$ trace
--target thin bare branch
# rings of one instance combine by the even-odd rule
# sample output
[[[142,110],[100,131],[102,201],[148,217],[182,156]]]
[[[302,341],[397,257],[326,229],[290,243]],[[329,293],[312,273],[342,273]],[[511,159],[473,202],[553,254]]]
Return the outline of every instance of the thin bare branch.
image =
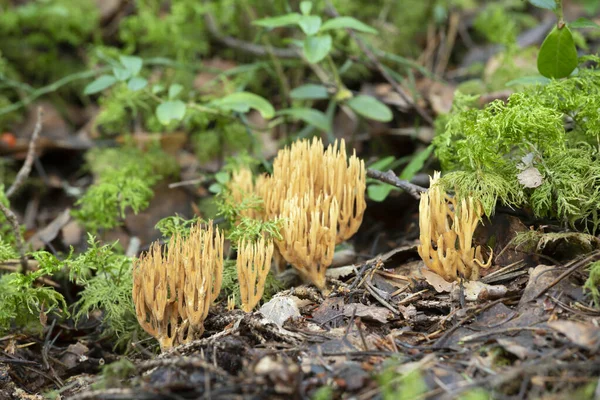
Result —
[[[412,99],[408,97],[404,91],[392,76],[386,70],[373,52],[369,48],[363,40],[351,29],[347,29],[348,32],[353,39],[386,80],[401,97],[406,102],[412,105],[415,110],[428,124],[433,125],[433,120],[431,116]],[[330,14],[335,17],[339,17],[339,14],[331,2],[328,1],[327,4]]]
[[[16,246],[19,253],[20,259],[21,269],[20,273],[26,273],[28,265],[23,242],[20,231],[20,228],[18,220],[16,216],[10,209],[0,202],[0,209],[10,224],[12,228],[16,243]]]
[[[29,143],[28,151],[25,162],[20,170],[17,175],[14,181],[7,191],[6,193],[6,197],[9,198],[20,188],[29,175],[35,158],[35,147],[37,140],[42,128],[42,123],[43,111],[41,107],[38,107],[37,112],[37,119],[35,127]]]
[[[426,192],[428,190],[426,188],[413,184],[406,180],[402,180],[397,177],[395,173],[391,169],[385,172],[369,169],[367,171],[367,177],[372,178],[391,185],[404,190],[410,194],[416,199],[420,199],[420,193]]]
[[[260,56],[267,56],[271,54],[279,58],[292,59],[300,59],[301,57],[298,51],[293,48],[277,48],[273,47],[269,49],[265,47],[224,35],[220,31],[213,17],[208,11],[205,15],[205,20],[207,28],[217,41],[229,47],[252,54]]]

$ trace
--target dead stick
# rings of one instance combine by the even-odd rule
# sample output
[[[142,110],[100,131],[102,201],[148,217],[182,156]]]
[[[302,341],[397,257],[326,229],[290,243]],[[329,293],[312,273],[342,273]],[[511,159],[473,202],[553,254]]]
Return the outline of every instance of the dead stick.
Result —
[[[0,210],[4,215],[11,225],[15,238],[16,246],[18,250],[20,258],[21,268],[20,272],[24,274],[27,270],[27,259],[25,253],[24,246],[20,231],[20,226],[17,218],[15,214],[7,207],[0,201]]]
[[[420,193],[426,192],[427,189],[417,185],[413,184],[406,180],[402,180],[397,177],[395,173],[391,169],[385,172],[369,169],[367,171],[367,176],[385,183],[387,183],[396,187],[404,190],[410,194],[416,199],[420,199]]]
[[[35,156],[35,147],[37,140],[42,128],[42,123],[43,111],[41,107],[38,107],[37,112],[37,119],[35,127],[29,143],[28,151],[25,162],[20,170],[17,175],[14,181],[7,191],[6,193],[6,197],[9,198],[18,190],[30,173]]]
[[[417,112],[428,124],[433,125],[433,119],[414,101],[408,97],[400,86],[392,76],[387,71],[379,61],[375,55],[368,47],[364,41],[351,29],[346,29],[350,35],[369,59],[373,63],[377,69],[404,101],[412,105]],[[335,17],[339,17],[339,14],[331,2],[328,0],[327,4],[331,15]]]

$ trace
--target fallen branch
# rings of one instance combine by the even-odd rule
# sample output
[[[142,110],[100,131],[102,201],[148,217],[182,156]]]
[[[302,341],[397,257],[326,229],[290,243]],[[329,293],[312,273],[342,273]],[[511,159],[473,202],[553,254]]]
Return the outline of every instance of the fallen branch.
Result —
[[[426,188],[413,184],[406,180],[402,180],[397,177],[395,173],[391,169],[385,172],[369,169],[367,171],[367,177],[375,179],[385,183],[387,183],[403,190],[404,190],[410,194],[416,199],[420,199],[420,193],[426,192],[428,190]]]
[[[5,194],[7,199],[11,197],[22,185],[25,180],[29,175],[35,158],[35,145],[42,128],[42,120],[43,112],[40,106],[37,111],[37,120],[29,144],[28,152],[24,163],[17,175],[14,181]],[[10,224],[14,235],[17,249],[19,253],[21,268],[21,273],[25,273],[28,268],[28,263],[26,258],[24,244],[21,235],[18,219],[14,213],[6,206],[0,202],[0,209]]]
[[[17,218],[15,214],[7,207],[0,201],[0,209],[10,224],[14,235],[17,249],[19,253],[20,262],[21,266],[21,273],[25,273],[28,267],[27,260],[25,253],[23,241],[21,236],[19,223]]]
[[[20,188],[25,180],[29,176],[35,157],[35,147],[37,140],[42,128],[42,123],[43,111],[41,107],[38,107],[37,112],[37,119],[34,130],[31,137],[27,154],[25,161],[22,167],[18,173],[13,183],[6,192],[6,197],[9,198]]]
[[[229,47],[255,55],[262,56],[267,56],[271,54],[279,58],[292,59],[300,59],[301,57],[298,51],[293,48],[268,48],[235,38],[223,35],[220,31],[213,17],[210,13],[205,13],[205,19],[206,25],[211,35],[219,42]]]
[[[431,116],[415,102],[410,98],[406,94],[395,79],[388,73],[376,56],[368,47],[364,41],[351,29],[346,29],[347,31],[354,40],[380,73],[405,102],[412,105],[415,110],[428,124],[433,125],[433,120]],[[329,0],[327,4],[330,14],[334,17],[339,17],[339,14],[331,2]]]

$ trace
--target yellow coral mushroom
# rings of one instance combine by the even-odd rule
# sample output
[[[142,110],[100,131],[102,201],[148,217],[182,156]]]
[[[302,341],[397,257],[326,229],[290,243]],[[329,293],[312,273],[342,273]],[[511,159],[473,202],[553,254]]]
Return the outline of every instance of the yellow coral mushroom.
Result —
[[[158,340],[163,350],[178,344],[185,343],[201,336],[204,331],[203,323],[208,313],[209,307],[217,297],[221,287],[223,267],[223,250],[224,238],[210,220],[207,227],[203,229],[197,225],[192,228],[188,237],[184,238],[177,235],[171,238],[166,250],[166,254],[161,254],[161,246],[156,242],[151,246],[150,250],[134,262],[133,277],[133,299],[138,320],[143,329]]]
[[[264,287],[267,276],[269,272],[274,248],[273,241],[260,238],[257,242],[251,243],[240,240],[238,244],[237,270],[241,296],[242,308],[245,312],[250,312],[259,302],[264,292]]]
[[[472,280],[479,279],[480,268],[486,268],[491,265],[492,253],[487,262],[484,262],[480,246],[473,248],[473,235],[483,213],[483,209],[480,203],[471,197],[463,199],[459,205],[457,200],[448,196],[439,185],[440,172],[435,172],[431,182],[430,189],[422,195],[419,208],[420,244],[417,251],[427,267],[441,276],[448,281],[454,281],[461,277]]]
[[[349,239],[360,227],[366,206],[365,196],[366,180],[366,170],[363,161],[356,156],[355,152],[348,158],[344,141],[336,142],[326,150],[321,140],[315,137],[312,141],[304,140],[298,141],[279,152],[273,163],[273,175],[263,179],[257,190],[264,202],[264,210],[266,218],[281,218],[283,222],[282,230],[283,240],[276,240],[277,249],[286,261],[299,271],[302,276],[312,282],[322,290],[325,286],[325,271],[332,261],[335,245]]]

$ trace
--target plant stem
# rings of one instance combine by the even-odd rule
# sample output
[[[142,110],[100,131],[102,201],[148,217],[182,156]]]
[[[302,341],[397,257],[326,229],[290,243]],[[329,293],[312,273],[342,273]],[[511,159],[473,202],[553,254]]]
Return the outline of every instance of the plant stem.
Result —
[[[562,29],[565,25],[562,0],[555,0],[556,4],[556,8],[555,12],[558,19],[557,23],[557,27],[558,29]]]

